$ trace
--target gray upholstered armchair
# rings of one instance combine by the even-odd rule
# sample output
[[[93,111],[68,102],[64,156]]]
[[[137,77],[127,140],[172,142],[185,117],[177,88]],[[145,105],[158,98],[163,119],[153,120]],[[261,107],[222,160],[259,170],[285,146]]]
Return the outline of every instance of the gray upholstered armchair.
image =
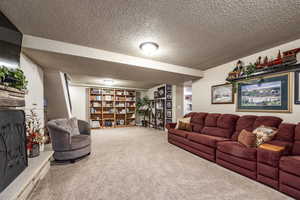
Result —
[[[55,160],[60,161],[65,161],[69,160],[69,161],[73,162],[77,159],[90,154],[91,150],[90,126],[88,122],[77,119],[78,125],[79,133],[70,129],[63,126],[62,124],[66,123],[67,119],[55,119],[57,120],[52,120],[47,123],[47,128],[49,131],[52,142],[52,146],[54,151],[54,155],[53,156]]]

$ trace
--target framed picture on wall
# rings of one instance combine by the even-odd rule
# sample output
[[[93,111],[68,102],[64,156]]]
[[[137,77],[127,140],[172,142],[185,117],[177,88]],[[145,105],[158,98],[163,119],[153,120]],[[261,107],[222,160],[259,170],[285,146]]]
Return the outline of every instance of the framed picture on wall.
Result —
[[[166,118],[172,118],[172,110],[167,110],[166,113]]]
[[[172,100],[172,93],[171,92],[167,92],[166,99],[168,100]]]
[[[166,86],[166,90],[167,92],[171,92],[172,90],[172,85],[167,84]]]
[[[291,94],[290,90],[291,86],[290,81],[290,73],[286,73],[282,74],[263,77],[263,78],[248,80],[250,81],[242,82],[238,83],[237,90],[237,111],[268,112],[291,112],[291,108],[290,97]]]
[[[295,98],[294,101],[295,104],[300,104],[300,71],[296,71],[295,74],[295,82],[294,91],[295,89],[294,94],[295,94],[294,97]]]
[[[233,88],[232,84],[223,84],[219,85],[216,85],[212,86],[211,91],[211,104],[233,104],[234,102],[234,95]]]
[[[172,109],[172,101],[166,101],[166,109]]]
[[[165,96],[165,86],[158,88],[158,98],[164,98]]]

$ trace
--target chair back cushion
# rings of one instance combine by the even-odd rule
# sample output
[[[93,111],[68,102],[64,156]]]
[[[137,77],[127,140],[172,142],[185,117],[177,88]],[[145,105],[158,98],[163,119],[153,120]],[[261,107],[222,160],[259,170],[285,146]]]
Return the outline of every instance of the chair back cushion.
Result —
[[[295,135],[294,139],[295,141],[293,147],[293,154],[296,155],[300,155],[300,124],[299,122],[295,128]]]
[[[237,141],[239,135],[242,130],[250,131],[251,132],[253,131],[253,127],[256,120],[257,116],[251,115],[244,115],[246,116],[241,116],[238,120],[236,124],[235,130],[234,134],[233,134],[231,139],[235,141]]]
[[[203,134],[227,138],[230,138],[235,129],[235,126],[239,116],[230,114],[208,114],[205,121],[205,126],[202,131]]]

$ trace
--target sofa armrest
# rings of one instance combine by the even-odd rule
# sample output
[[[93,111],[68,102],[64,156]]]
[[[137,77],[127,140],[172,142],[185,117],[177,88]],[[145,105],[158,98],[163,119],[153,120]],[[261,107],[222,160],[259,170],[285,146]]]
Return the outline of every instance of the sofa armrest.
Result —
[[[70,150],[71,148],[71,133],[68,131],[58,126],[48,123],[47,126],[48,131],[49,131],[52,143],[52,146],[55,151],[63,151]]]
[[[86,135],[90,135],[91,133],[91,129],[90,124],[86,121],[82,120],[78,120],[78,126],[80,134]]]
[[[177,123],[168,123],[167,122],[166,127],[168,130],[173,129],[175,128]]]

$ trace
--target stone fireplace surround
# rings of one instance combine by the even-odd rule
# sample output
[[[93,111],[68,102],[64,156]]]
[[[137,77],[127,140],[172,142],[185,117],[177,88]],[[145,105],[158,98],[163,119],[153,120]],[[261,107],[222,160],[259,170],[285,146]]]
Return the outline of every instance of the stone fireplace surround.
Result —
[[[4,109],[0,111],[0,181],[0,193],[28,166],[26,146],[26,136],[25,119],[25,115],[23,110],[16,110]]]

